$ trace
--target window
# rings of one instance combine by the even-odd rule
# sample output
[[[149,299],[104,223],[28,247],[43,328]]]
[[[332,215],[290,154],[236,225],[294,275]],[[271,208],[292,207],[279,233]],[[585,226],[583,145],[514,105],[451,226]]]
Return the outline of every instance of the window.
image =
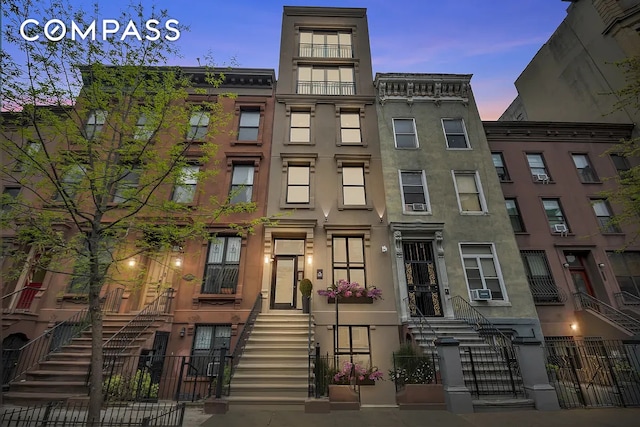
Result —
[[[7,212],[14,208],[15,200],[18,196],[21,190],[21,187],[5,187],[3,190],[1,204],[1,211]]]
[[[416,132],[415,123],[415,119],[393,119],[393,124],[395,143],[396,148],[418,148],[418,142]]]
[[[202,294],[235,294],[238,280],[238,276],[241,247],[241,237],[216,237],[214,241],[210,242],[208,251],[207,260],[205,268],[204,279],[201,291]]]
[[[252,194],[254,174],[254,166],[246,165],[234,165],[233,170],[230,195],[230,203],[241,203],[245,202],[247,203],[252,201]]]
[[[402,197],[403,211],[408,212],[426,212],[430,211],[426,189],[427,189],[424,171],[400,171],[400,183],[402,191],[401,195]]]
[[[477,289],[490,289],[493,300],[504,300],[505,298],[503,291],[502,279],[498,269],[498,263],[493,251],[493,245],[489,244],[461,244],[460,246],[467,284],[470,290]]]
[[[332,238],[333,276],[333,283],[337,283],[341,279],[351,282],[359,283],[362,286],[366,286],[365,271],[364,246],[364,239],[362,236],[352,237],[336,237]]]
[[[516,199],[505,199],[506,208],[513,228],[514,232],[524,232],[525,230],[523,222],[521,217]]]
[[[566,231],[568,231],[568,226],[566,223],[565,218],[558,199],[543,199],[542,202],[547,216],[548,222],[552,232],[562,232],[562,226],[566,227]]]
[[[63,177],[60,183],[60,188],[56,193],[54,197],[54,201],[63,201],[65,193],[69,199],[74,199],[78,192],[81,183],[86,173],[86,165],[73,164],[64,172]]]
[[[177,178],[172,197],[172,201],[179,203],[192,203],[194,199],[200,167],[196,165],[190,165],[182,168]]]
[[[24,153],[25,157],[29,159],[29,160],[33,160],[34,158],[40,150],[42,146],[40,142],[34,141],[28,141],[25,148]],[[24,172],[24,157],[22,160],[20,159],[17,160],[13,171],[20,172]]]
[[[260,111],[254,110],[242,110],[240,113],[239,129],[238,134],[238,141],[258,141],[258,135],[260,119]]]
[[[311,112],[291,112],[290,142],[295,143],[311,143],[310,134]]]
[[[210,369],[214,369],[219,361],[220,348],[227,348],[227,356],[230,352],[231,332],[231,325],[196,325],[195,330],[189,370],[188,374],[192,376],[206,377],[209,364],[213,364]]]
[[[610,154],[610,157],[613,162],[618,174],[620,174],[629,170],[630,168],[629,162],[625,156],[618,154]]]
[[[620,230],[617,224],[611,223],[612,216],[611,211],[609,205],[605,200],[597,199],[593,199],[591,202],[592,207],[597,219],[599,226],[603,233],[619,233]]]
[[[463,172],[454,172],[454,180],[457,193],[459,208],[462,213],[482,212],[486,211],[482,194],[481,193],[477,175],[475,172],[471,173]]]
[[[338,352],[338,361],[340,368],[344,362],[356,363],[365,368],[369,368],[371,364],[370,349],[369,326],[339,326],[338,333],[338,344],[337,348]]]
[[[465,129],[463,119],[442,119],[442,123],[445,135],[447,142],[447,147],[451,149],[465,149],[470,148],[468,142]]]
[[[101,132],[106,121],[107,112],[103,110],[93,110],[90,114],[86,123],[85,129],[86,137],[90,140],[95,138]]]
[[[573,161],[580,177],[581,182],[586,183],[598,182],[599,180],[593,168],[590,163],[588,156],[585,154],[572,154]]]
[[[343,205],[366,205],[365,185],[364,178],[364,167],[348,166],[342,167],[343,189]]]
[[[562,298],[551,274],[546,255],[544,251],[521,251],[521,257],[522,257],[532,295],[535,303],[563,302],[564,298]]]
[[[360,114],[355,112],[351,113],[344,113],[344,112],[340,114],[341,142],[344,144],[359,144],[362,142],[360,124]]]
[[[133,168],[122,172],[126,172],[116,185],[116,189],[113,200],[114,203],[122,203],[134,196],[134,190],[138,187],[141,170],[138,168]]]
[[[337,58],[353,58],[352,47],[351,34],[347,32],[340,32],[300,31],[300,43],[299,56],[304,57]]]
[[[300,66],[298,71],[297,94],[304,94],[329,95],[355,95],[354,71],[352,67],[318,67]]]
[[[492,158],[494,166],[495,166],[496,172],[500,181],[509,181],[510,179],[504,160],[502,153],[492,153]]]
[[[210,117],[209,113],[205,111],[192,111],[190,118],[190,126],[187,135],[187,140],[202,140],[206,136],[209,123]]]
[[[150,139],[153,133],[153,130],[149,128],[148,120],[146,115],[143,112],[138,118],[136,123],[136,127],[134,137],[134,139],[138,140],[142,140],[146,141]]]
[[[88,294],[90,286],[90,272],[88,260],[89,256],[88,245],[83,252],[78,258],[74,267],[69,286],[67,292],[74,294]],[[99,244],[97,255],[100,274],[105,275],[109,267],[113,261],[113,254],[115,243],[113,239],[108,238],[104,238]]]
[[[608,257],[617,280],[619,287],[622,292],[626,292],[640,298],[640,252],[627,251],[629,252],[607,252]]]
[[[548,182],[550,178],[546,168],[542,154],[537,153],[535,154],[526,154],[527,159],[530,170],[533,177],[535,181],[542,182]]]
[[[310,166],[289,166],[287,169],[287,197],[286,199],[287,203],[310,203]]]

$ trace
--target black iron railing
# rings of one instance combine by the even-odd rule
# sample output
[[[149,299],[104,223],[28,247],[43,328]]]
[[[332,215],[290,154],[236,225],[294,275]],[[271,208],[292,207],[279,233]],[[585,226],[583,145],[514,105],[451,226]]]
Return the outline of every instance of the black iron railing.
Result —
[[[640,297],[625,291],[622,291],[614,294],[618,306],[626,308],[630,307],[634,307],[640,310]]]
[[[16,361],[14,367],[3,367],[3,378],[4,384],[24,379],[25,374],[31,369],[38,365],[38,363],[46,359],[49,354],[58,351],[63,347],[79,336],[90,327],[90,317],[88,307],[77,312],[64,321],[57,324],[23,346],[17,349],[9,349],[3,350],[3,360],[6,353],[13,353],[13,356],[7,359]],[[112,301],[114,291],[111,291],[101,298],[101,308],[104,302]]]
[[[457,294],[451,298],[455,318],[463,321],[474,328],[481,338],[495,350],[499,352],[503,346],[511,343],[511,339],[508,337],[466,300]]]
[[[244,350],[247,341],[255,324],[256,318],[260,314],[262,307],[262,294],[258,293],[251,311],[242,329],[242,331],[230,356],[232,361],[231,376],[233,376],[236,367],[239,362]]]
[[[624,313],[596,298],[583,292],[574,293],[574,301],[576,310],[582,310],[589,309],[596,312],[610,321],[627,330],[635,334],[640,334],[640,321]]]
[[[8,407],[0,409],[0,424],[4,427],[79,427],[87,425],[88,403],[73,404],[56,401],[44,404],[18,407]],[[179,427],[183,425],[184,420],[185,404],[144,404],[107,407],[101,410],[99,421],[93,425],[101,427],[143,427],[148,426]]]
[[[516,397],[524,395],[524,387],[517,359],[512,344],[500,346],[497,352],[486,348],[476,347],[460,347],[462,369],[465,383],[471,393],[477,396],[486,395],[512,395]]]

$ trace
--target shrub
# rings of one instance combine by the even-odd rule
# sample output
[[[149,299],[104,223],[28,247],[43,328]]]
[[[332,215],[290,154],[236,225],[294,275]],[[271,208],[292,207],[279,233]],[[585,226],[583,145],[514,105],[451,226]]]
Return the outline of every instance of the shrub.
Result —
[[[307,297],[311,296],[311,295],[313,288],[312,282],[307,278],[303,278],[305,279],[302,279],[299,285],[300,292],[301,292],[303,296]]]
[[[396,384],[401,386],[407,384],[429,384],[433,382],[434,376],[434,366],[430,357],[422,353],[422,350],[408,343],[402,345],[398,351],[394,353],[394,369],[390,370],[389,374],[391,378]]]

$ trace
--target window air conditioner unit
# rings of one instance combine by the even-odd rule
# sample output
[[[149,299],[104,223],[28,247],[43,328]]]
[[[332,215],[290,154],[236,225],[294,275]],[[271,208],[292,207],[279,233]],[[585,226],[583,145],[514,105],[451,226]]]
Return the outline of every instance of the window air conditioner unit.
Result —
[[[472,288],[471,293],[472,300],[477,301],[487,301],[492,300],[491,290],[487,289],[473,289]]]
[[[545,183],[548,183],[549,181],[549,176],[545,173],[541,174],[536,174],[536,177],[537,181]]]
[[[413,203],[412,206],[412,210],[415,211],[425,211],[426,209],[426,205],[423,203]]]
[[[567,225],[562,223],[560,224],[555,224],[554,227],[554,232],[563,234],[568,232],[568,227],[566,226]]]

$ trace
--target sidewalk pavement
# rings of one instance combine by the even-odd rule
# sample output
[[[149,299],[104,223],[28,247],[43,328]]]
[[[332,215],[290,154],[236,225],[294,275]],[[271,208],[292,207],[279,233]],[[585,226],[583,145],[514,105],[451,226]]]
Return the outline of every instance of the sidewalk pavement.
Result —
[[[547,412],[535,411],[524,411],[480,413],[458,415],[445,411],[437,411],[399,410],[395,408],[363,408],[359,411],[333,411],[327,414],[305,414],[302,408],[283,407],[263,408],[253,408],[246,406],[231,406],[229,412],[223,415],[214,415],[204,414],[202,407],[187,407],[183,427],[190,427],[295,427],[299,426],[312,427],[323,427],[327,426],[346,427],[480,427],[510,426],[517,427],[634,427],[640,426],[640,408],[573,409]]]

